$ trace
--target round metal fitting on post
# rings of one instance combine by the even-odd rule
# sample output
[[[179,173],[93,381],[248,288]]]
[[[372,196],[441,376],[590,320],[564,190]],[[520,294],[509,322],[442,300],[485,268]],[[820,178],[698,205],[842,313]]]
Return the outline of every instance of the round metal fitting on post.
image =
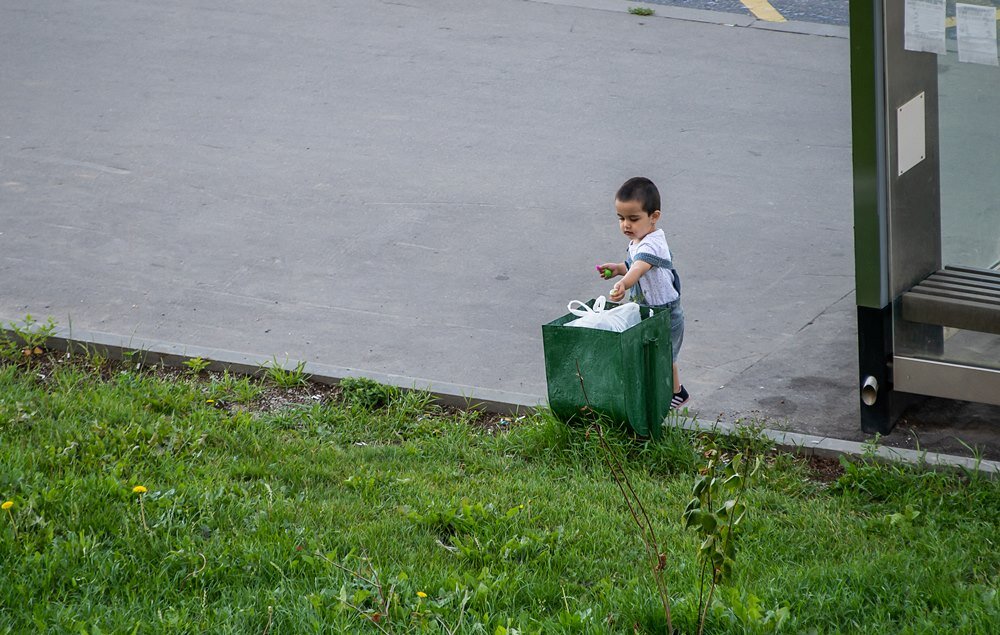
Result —
[[[864,381],[861,388],[861,398],[863,403],[867,406],[873,406],[877,400],[878,394],[878,382],[874,376],[867,376]]]

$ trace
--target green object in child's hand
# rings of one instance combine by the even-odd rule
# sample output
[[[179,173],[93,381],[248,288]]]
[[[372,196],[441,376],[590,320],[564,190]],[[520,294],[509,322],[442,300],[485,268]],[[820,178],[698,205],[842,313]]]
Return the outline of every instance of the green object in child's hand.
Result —
[[[602,277],[606,279],[610,279],[613,277],[614,273],[612,269],[607,267],[602,268],[600,265],[595,265],[595,267],[602,276]]]

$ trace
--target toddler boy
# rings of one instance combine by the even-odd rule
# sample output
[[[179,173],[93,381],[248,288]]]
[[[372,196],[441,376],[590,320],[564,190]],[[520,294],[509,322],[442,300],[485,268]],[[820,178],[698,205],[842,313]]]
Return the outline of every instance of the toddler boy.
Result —
[[[644,177],[634,177],[625,182],[616,193],[615,202],[616,213],[622,233],[630,239],[627,259],[622,263],[607,263],[599,265],[599,269],[610,269],[614,276],[624,276],[614,286],[610,295],[610,301],[621,302],[628,294],[628,300],[657,309],[669,309],[671,316],[671,331],[673,382],[675,389],[671,403],[672,408],[677,409],[689,402],[689,394],[681,383],[676,361],[683,341],[684,317],[680,301],[680,283],[663,230],[655,227],[661,216],[660,194],[652,181]]]

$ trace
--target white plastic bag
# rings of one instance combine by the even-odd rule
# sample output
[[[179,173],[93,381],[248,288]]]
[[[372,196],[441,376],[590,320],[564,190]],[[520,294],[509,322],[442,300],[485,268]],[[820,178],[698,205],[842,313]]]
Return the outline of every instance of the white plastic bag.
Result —
[[[633,302],[626,303],[611,309],[605,310],[606,298],[600,295],[595,301],[593,309],[581,301],[573,300],[568,304],[567,309],[579,318],[566,323],[565,326],[593,328],[610,331],[621,332],[639,323],[641,319],[639,305]]]

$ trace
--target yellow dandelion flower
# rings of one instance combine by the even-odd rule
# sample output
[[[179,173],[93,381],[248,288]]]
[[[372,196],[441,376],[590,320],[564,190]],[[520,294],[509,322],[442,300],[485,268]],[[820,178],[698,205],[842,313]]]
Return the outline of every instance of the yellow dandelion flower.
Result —
[[[140,494],[146,493],[148,491],[147,488],[141,485],[138,485],[132,488],[133,493]]]
[[[13,501],[8,500],[0,504],[0,507],[8,513],[12,527],[15,539],[17,539],[18,534],[17,530],[17,526],[12,512],[10,511],[14,504]]]
[[[419,591],[415,594],[420,598],[426,598],[427,596],[427,594],[425,592]]]

